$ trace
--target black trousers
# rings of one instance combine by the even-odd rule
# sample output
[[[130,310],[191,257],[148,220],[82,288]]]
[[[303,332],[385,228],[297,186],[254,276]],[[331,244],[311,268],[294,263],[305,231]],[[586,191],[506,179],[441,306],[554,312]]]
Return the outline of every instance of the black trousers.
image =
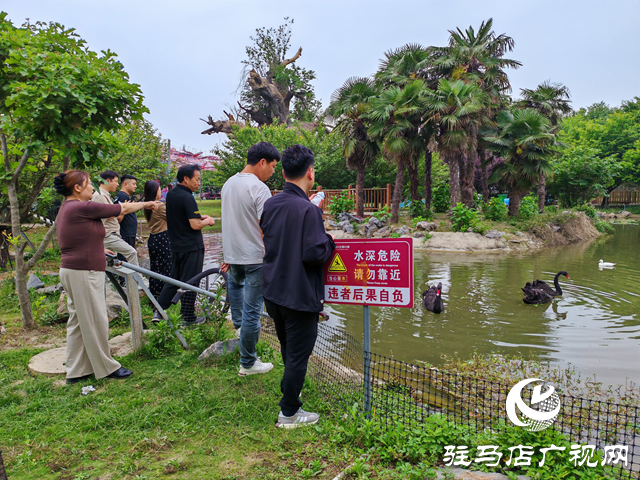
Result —
[[[169,238],[167,230],[157,234],[150,234],[148,242],[148,248],[150,260],[150,269],[154,272],[167,276],[171,276],[172,260],[172,255]],[[149,278],[149,288],[152,295],[157,299],[161,292],[165,282],[154,278]],[[151,305],[155,311],[155,308],[150,300]]]
[[[274,321],[276,331],[281,347],[281,351],[285,367],[281,385],[282,398],[279,403],[284,416],[293,416],[302,405],[299,396],[303,386],[309,359],[314,347],[317,338],[319,313],[315,312],[305,312],[293,310],[276,304],[264,298],[267,311]]]
[[[204,253],[204,248],[187,252],[173,252],[172,257],[171,278],[184,282],[188,282],[192,278],[201,273],[203,269]],[[184,293],[181,299],[181,314],[183,321],[188,322],[196,321],[195,306],[196,293],[189,291]],[[171,302],[178,290],[177,286],[165,283],[160,294],[159,303],[162,308],[166,309],[171,306]]]

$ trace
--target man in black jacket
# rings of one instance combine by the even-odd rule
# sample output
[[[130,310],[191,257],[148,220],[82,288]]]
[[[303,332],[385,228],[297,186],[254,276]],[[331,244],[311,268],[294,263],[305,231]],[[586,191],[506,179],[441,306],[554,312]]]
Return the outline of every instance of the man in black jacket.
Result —
[[[323,310],[324,296],[323,264],[329,260],[335,247],[333,239],[324,229],[321,210],[309,201],[308,194],[315,181],[314,158],[312,151],[301,145],[294,145],[283,152],[281,161],[286,182],[282,192],[266,201],[260,223],[264,236],[265,254],[263,262],[263,296],[268,313],[273,318],[280,344],[285,369],[281,384],[282,398],[279,403],[281,410],[276,426],[290,428],[317,423],[319,414],[304,411],[299,397],[307,370],[308,360],[316,343],[319,312]]]

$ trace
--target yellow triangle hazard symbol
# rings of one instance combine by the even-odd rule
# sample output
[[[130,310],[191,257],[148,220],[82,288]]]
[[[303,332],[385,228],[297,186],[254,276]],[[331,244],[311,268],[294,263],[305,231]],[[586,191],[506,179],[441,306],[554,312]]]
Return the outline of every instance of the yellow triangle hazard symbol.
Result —
[[[347,268],[345,266],[339,254],[336,254],[330,265],[329,270],[329,272],[347,272]]]

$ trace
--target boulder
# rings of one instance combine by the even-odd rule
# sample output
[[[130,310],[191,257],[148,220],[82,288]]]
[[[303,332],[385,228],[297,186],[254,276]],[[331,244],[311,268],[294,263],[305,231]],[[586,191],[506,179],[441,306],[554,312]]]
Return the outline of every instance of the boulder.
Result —
[[[527,236],[523,233],[519,231],[516,231],[515,234],[516,236],[521,237],[525,237]]]
[[[358,226],[358,234],[364,236],[367,234],[369,224],[363,224]]]
[[[402,235],[409,235],[410,233],[409,227],[403,226],[402,227],[396,228],[392,231],[395,233]]]
[[[45,283],[40,280],[38,276],[34,274],[30,274],[28,278],[27,286],[28,290],[32,288],[37,289],[45,287]]]
[[[426,232],[422,231],[415,231],[412,236],[415,238],[422,238],[426,237]]]
[[[610,219],[615,217],[615,215],[611,213],[609,213],[597,212],[597,217],[603,219]]]
[[[382,228],[384,226],[382,222],[378,219],[374,217],[370,217],[369,221],[367,222],[371,225],[373,225],[378,229]]]
[[[58,292],[63,290],[63,287],[61,283],[59,283],[56,285],[47,287],[39,289],[37,291],[42,294],[50,294]]]
[[[365,225],[365,235],[369,238],[371,238],[375,232],[379,229],[375,224],[370,224],[370,223]]]
[[[340,221],[337,225],[338,228],[342,229],[347,225],[351,225],[351,222],[348,220],[342,220],[344,221]]]
[[[490,229],[484,236],[487,238],[492,239],[497,239],[507,234],[504,232],[498,231],[494,229]]]
[[[349,213],[345,212],[338,214],[338,221],[341,222],[346,221],[350,222],[361,223],[361,219],[358,218]]]
[[[419,230],[424,231],[434,231],[438,228],[437,227],[436,223],[434,222],[421,221],[416,224],[416,228]]]
[[[349,223],[346,224],[346,225],[342,227],[342,229],[345,233],[349,234],[353,234],[354,233],[354,229],[352,225]]]
[[[121,316],[123,312],[128,310],[128,306],[119,294],[114,290],[110,288],[107,288],[106,297],[107,314],[110,321]]]
[[[231,353],[239,349],[239,339],[230,339],[232,340],[220,341],[213,344],[203,351],[201,355],[198,358],[199,361],[203,361],[208,359],[212,357],[218,357],[226,354]]]
[[[324,227],[326,231],[330,231],[334,229],[334,226],[331,224],[335,222],[327,221],[324,222]]]
[[[57,313],[60,318],[65,320],[69,318],[69,314],[67,306],[67,296],[65,292],[63,291],[60,295],[58,302]]]
[[[390,236],[391,232],[391,230],[387,227],[383,227],[375,232],[374,234],[373,232],[373,237],[380,238],[385,238]]]
[[[630,216],[632,214],[628,211],[624,210],[625,211],[620,211],[617,215],[616,213],[617,218],[626,218]]]

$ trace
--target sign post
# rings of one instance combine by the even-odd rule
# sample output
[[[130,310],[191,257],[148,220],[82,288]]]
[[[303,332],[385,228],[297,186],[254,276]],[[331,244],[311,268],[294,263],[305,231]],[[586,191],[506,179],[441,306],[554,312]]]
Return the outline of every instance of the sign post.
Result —
[[[364,342],[364,386],[365,414],[369,414],[371,410],[371,379],[370,306],[387,306],[405,308],[413,308],[413,251],[412,238],[399,238],[395,239],[335,239],[336,248],[330,261],[325,264],[325,303],[363,305]]]

